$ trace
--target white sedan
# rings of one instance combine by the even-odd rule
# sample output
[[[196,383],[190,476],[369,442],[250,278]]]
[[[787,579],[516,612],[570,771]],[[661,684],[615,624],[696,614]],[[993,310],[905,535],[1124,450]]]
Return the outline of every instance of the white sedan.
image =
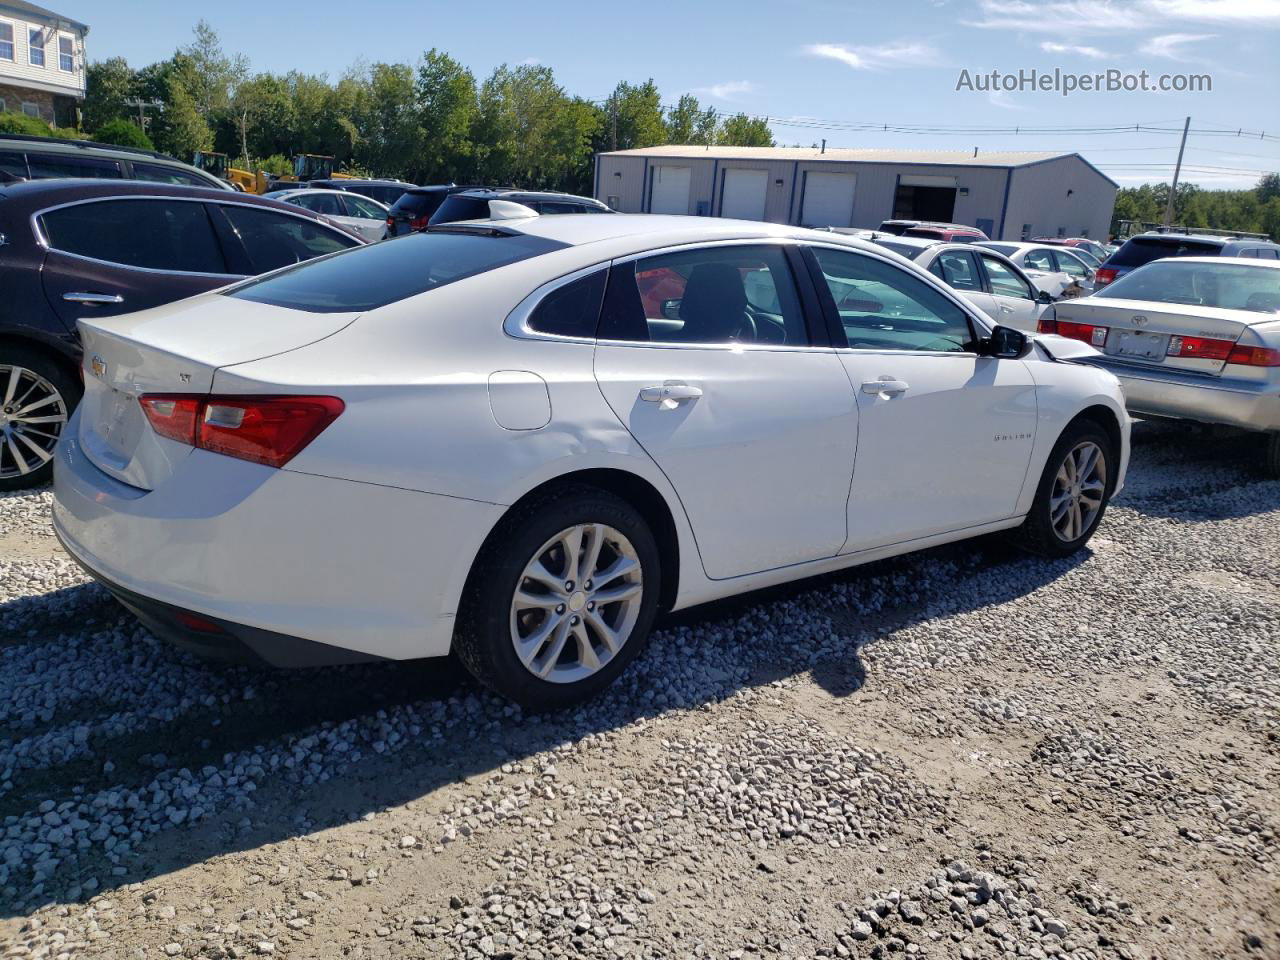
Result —
[[[1094,290],[1095,270],[1073,248],[1028,242],[985,241],[974,245],[996,251],[1006,256],[1028,275],[1039,288],[1045,290],[1055,299],[1070,299],[1087,295]]]
[[[298,206],[316,213],[372,243],[385,238],[387,231],[390,208],[370,198],[353,192],[315,188],[298,188],[270,192],[264,195],[268,198]]]
[[[1280,477],[1280,260],[1218,257],[1182,257],[1157,260],[1131,271],[1089,297],[1060,303],[1042,318],[1042,329],[1089,343],[1103,352],[1091,361],[1115,373],[1123,385],[1129,410],[1142,416],[1170,418],[1225,425],[1259,433],[1264,441],[1264,461],[1270,473]]]
[[[656,613],[994,531],[1013,530],[1029,547],[1059,557],[1085,545],[1126,474],[1129,423],[1114,375],[1064,358],[1094,351],[1067,338],[1034,339],[991,322],[943,283],[873,244],[788,226],[693,217],[538,216],[438,228],[319,260],[151,311],[83,323],[85,395],[56,453],[54,527],[69,553],[160,634],[217,655],[249,651],[278,666],[441,656],[453,650],[483,683],[532,708],[556,708],[601,691],[642,648]]]

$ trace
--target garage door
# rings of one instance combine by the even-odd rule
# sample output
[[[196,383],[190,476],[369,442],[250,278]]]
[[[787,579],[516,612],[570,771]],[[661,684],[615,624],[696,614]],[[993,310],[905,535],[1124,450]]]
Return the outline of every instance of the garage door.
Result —
[[[852,223],[855,183],[855,175],[851,174],[809,171],[805,175],[800,225],[808,227],[822,227],[826,226],[849,227]]]
[[[763,170],[728,169],[724,173],[722,189],[720,216],[727,218],[758,220],[764,220],[768,172]]]
[[[682,166],[657,165],[652,169],[651,180],[650,212],[656,214],[668,214],[687,215],[689,211],[691,168]]]

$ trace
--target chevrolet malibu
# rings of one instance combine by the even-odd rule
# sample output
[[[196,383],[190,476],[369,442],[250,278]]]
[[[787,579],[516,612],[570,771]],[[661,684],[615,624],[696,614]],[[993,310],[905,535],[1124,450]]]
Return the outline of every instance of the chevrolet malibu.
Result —
[[[1075,553],[1090,539],[1126,472],[1129,424],[1116,378],[1072,358],[1097,352],[1081,343],[999,327],[935,278],[871,243],[786,226],[680,217],[528,217],[451,225],[322,259],[172,305],[117,318],[83,321],[86,394],[56,453],[54,527],[69,552],[157,633],[216,656],[250,653],[279,666],[457,655],[483,683],[533,709],[558,708],[599,692],[642,650],[656,613],[994,531],[1014,530],[1025,545],[1055,557]]]

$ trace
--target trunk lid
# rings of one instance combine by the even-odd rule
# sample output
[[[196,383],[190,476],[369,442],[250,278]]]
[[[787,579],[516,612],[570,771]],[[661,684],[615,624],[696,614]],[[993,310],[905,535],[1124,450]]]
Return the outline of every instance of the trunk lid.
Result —
[[[1175,304],[1138,300],[1090,297],[1056,303],[1056,321],[1107,327],[1105,344],[1099,348],[1103,354],[1118,361],[1143,366],[1159,366],[1219,375],[1226,363],[1221,344],[1234,344],[1251,325],[1275,318],[1267,314],[1198,305],[1185,307]]]
[[[160,436],[152,430],[137,398],[146,393],[209,394],[217,369],[294,350],[329,336],[353,322],[357,313],[310,313],[216,295],[207,295],[125,316],[79,321],[84,353],[84,394],[79,410],[78,438],[85,454],[97,467],[117,479],[143,489],[155,489],[194,448]]]

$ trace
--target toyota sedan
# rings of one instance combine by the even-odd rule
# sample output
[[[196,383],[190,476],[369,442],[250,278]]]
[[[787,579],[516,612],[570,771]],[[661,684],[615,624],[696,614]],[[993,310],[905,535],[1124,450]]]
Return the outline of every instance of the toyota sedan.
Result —
[[[83,321],[86,394],[56,454],[54,528],[71,555],[158,633],[214,655],[250,652],[278,666],[441,656],[453,651],[483,683],[533,709],[557,708],[602,691],[642,649],[656,613],[999,530],[1052,557],[1083,548],[1126,475],[1129,423],[1115,376],[1072,359],[1095,351],[1070,339],[1031,337],[993,322],[936,278],[873,244],[793,227],[691,217],[532,216],[452,225],[334,255],[183,302],[124,317]]]

